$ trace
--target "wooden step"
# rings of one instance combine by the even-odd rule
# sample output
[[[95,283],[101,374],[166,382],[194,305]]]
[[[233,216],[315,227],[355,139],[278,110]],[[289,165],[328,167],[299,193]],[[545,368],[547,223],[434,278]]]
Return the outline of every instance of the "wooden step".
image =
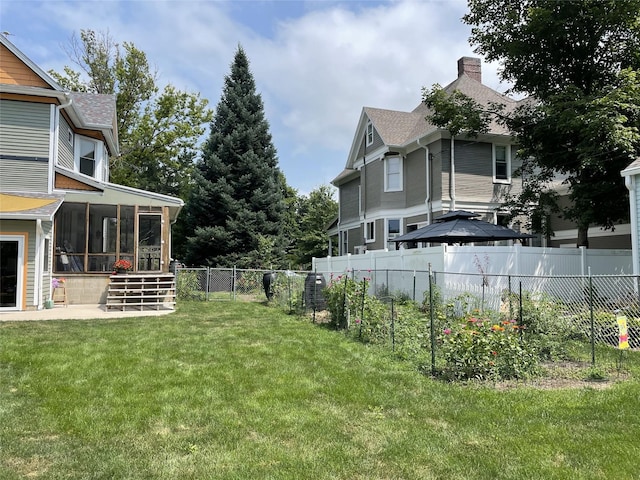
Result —
[[[168,308],[174,309],[176,294],[175,278],[174,274],[154,273],[133,273],[121,275],[111,275],[106,304],[107,309],[114,308],[124,310],[132,307],[138,310]]]

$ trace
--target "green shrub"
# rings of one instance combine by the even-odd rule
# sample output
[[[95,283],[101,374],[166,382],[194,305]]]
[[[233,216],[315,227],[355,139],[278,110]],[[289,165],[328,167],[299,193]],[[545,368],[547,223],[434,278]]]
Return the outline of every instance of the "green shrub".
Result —
[[[524,378],[534,375],[538,370],[538,360],[534,350],[519,334],[520,327],[513,321],[509,320],[500,321],[487,316],[477,317],[469,314],[460,322],[453,323],[450,327],[443,329],[439,336],[442,354],[445,361],[444,375],[448,378],[455,379],[501,379]]]
[[[555,360],[567,358],[567,346],[569,341],[575,339],[579,335],[577,330],[564,311],[565,309],[562,303],[546,295],[541,295],[535,298],[528,292],[524,292],[521,299],[518,294],[512,293],[510,298],[512,311],[524,330],[525,335],[530,344],[534,345],[538,354],[541,359]]]
[[[371,299],[367,295],[369,280],[368,278],[357,281],[349,277],[348,273],[335,277],[331,276],[330,280],[323,292],[331,318],[331,324],[339,329],[344,329],[348,328],[350,319],[362,318],[367,304]]]

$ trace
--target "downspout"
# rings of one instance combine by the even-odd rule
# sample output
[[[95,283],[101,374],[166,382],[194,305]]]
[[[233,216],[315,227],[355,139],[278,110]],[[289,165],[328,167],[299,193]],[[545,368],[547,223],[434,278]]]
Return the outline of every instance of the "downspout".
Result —
[[[630,215],[631,234],[632,244],[632,267],[633,275],[636,276],[640,274],[639,255],[638,250],[640,246],[638,243],[638,217],[637,219],[638,212],[637,205],[636,184],[637,184],[635,176],[629,175],[624,177],[625,185],[629,191]]]
[[[52,193],[54,188],[54,166],[57,164],[59,147],[59,127],[61,110],[68,107],[72,104],[72,99],[66,91],[64,94],[66,101],[55,107],[55,112],[53,122],[53,138],[52,157],[49,166],[49,186],[48,184],[49,193]]]
[[[432,211],[431,202],[431,184],[430,159],[430,155],[429,146],[421,144],[420,137],[417,140],[417,145],[425,150],[425,157],[426,179],[426,195],[425,202],[427,209],[427,224],[431,224]]]
[[[455,206],[456,198],[455,172],[455,162],[454,141],[454,137],[452,134],[451,138],[450,155],[450,166],[451,164],[450,173],[450,199],[451,199],[449,211],[456,211],[456,204]]]
[[[366,242],[366,215],[367,205],[366,198],[367,192],[366,185],[367,181],[366,166],[366,135],[367,137],[366,126],[365,128],[365,133],[363,137],[363,176],[363,182],[361,182],[362,187],[362,216],[363,220],[362,227],[363,238],[362,236],[363,245],[366,251],[367,240]]]

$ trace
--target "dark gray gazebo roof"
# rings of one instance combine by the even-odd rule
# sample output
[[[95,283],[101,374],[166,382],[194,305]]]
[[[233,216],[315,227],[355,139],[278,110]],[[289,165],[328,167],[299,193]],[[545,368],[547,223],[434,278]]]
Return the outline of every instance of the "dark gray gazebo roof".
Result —
[[[460,210],[450,212],[435,219],[434,223],[392,239],[393,242],[416,242],[459,243],[482,242],[502,240],[510,240],[532,238],[532,235],[521,233],[509,228],[473,218],[481,215],[474,213]]]

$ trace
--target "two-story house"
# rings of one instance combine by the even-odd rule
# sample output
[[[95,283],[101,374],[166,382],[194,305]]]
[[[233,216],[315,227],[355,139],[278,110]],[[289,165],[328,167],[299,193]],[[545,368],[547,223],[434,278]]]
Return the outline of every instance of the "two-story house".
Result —
[[[64,278],[69,303],[105,303],[114,262],[119,259],[130,260],[136,272],[168,272],[171,246],[171,227],[183,205],[181,199],[109,183],[109,159],[118,155],[115,96],[67,92],[5,37],[0,37],[0,310],[41,309],[52,296],[52,278]]]
[[[452,137],[448,131],[430,124],[425,118],[429,113],[425,104],[421,103],[413,111],[408,112],[365,107],[362,111],[344,170],[332,182],[339,191],[339,217],[329,233],[338,237],[340,254],[361,253],[367,250],[396,249],[390,239],[431,223],[434,218],[453,210],[467,210],[482,214],[482,219],[501,224],[505,223],[500,207],[506,193],[517,193],[521,187],[521,178],[513,178],[513,173],[520,165],[511,137],[505,128],[493,122],[488,132],[476,138]],[[458,78],[444,88],[447,92],[460,91],[482,105],[501,102],[507,110],[517,107],[517,102],[482,84],[480,58],[463,57],[458,62]]]

